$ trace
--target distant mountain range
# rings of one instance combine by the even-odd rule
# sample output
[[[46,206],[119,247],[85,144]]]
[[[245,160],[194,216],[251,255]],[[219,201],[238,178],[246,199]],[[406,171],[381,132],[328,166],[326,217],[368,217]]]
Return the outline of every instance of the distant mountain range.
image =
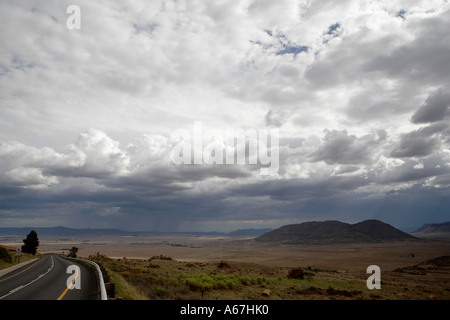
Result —
[[[0,228],[0,235],[6,235],[10,236],[13,235],[22,236],[25,238],[28,233],[33,229],[40,236],[59,236],[104,235],[130,236],[135,235],[147,235],[170,234],[201,235],[237,236],[259,236],[273,229],[242,229],[226,233],[218,232],[165,232],[143,231],[129,231],[117,229],[101,229],[79,228],[69,228],[61,226],[55,227],[14,227]]]
[[[424,224],[424,225],[412,233],[450,233],[450,222],[444,222],[442,223]]]
[[[421,227],[412,233],[414,236],[422,238],[435,239],[450,239],[450,222],[443,222],[441,223],[425,224]]]
[[[255,241],[260,243],[297,244],[321,244],[344,243],[372,243],[413,240],[428,239],[450,239],[450,222],[426,224],[410,234],[397,229],[390,225],[378,220],[368,220],[352,224],[332,220],[330,221],[315,221],[296,224],[286,225],[276,229],[242,229],[230,232],[165,232],[143,231],[129,231],[117,229],[68,228],[63,226],[51,227],[15,227],[0,228],[0,236],[16,236],[25,238],[31,230],[35,230],[39,236],[93,236],[104,235],[127,236],[161,235],[166,234],[209,236],[230,236],[255,237]]]
[[[255,241],[265,243],[302,244],[331,244],[354,243],[374,243],[413,240],[419,240],[419,239],[390,225],[377,220],[367,220],[362,222],[351,224],[338,221],[307,222],[299,224],[286,225],[266,233],[256,238]]]

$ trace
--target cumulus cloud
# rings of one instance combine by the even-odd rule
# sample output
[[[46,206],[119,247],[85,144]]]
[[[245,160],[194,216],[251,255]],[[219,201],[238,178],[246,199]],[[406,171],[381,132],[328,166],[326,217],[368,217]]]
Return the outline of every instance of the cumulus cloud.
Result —
[[[103,132],[98,130],[90,129],[88,132],[80,134],[76,142],[70,145],[69,148],[70,152],[75,155],[76,159],[73,167],[80,169],[78,174],[92,176],[113,174],[118,176],[127,174],[127,169],[129,165],[129,156],[119,147],[119,142],[115,141],[109,137]]]
[[[230,228],[246,223],[250,226],[276,227],[282,223],[325,218],[358,220],[363,217],[383,217],[402,225],[400,204],[421,199],[414,214],[414,222],[419,224],[442,215],[448,190],[450,132],[449,119],[449,3],[440,0],[386,1],[216,1],[78,1],[81,11],[81,30],[68,30],[66,25],[68,1],[46,2],[5,0],[0,3],[0,19],[5,26],[0,33],[0,222],[9,225],[68,223],[164,230]],[[169,158],[176,143],[169,138],[174,131],[191,127],[197,120],[217,131],[279,129],[279,166],[278,176],[260,176],[261,163],[254,165],[176,165]],[[381,207],[388,216],[374,210]],[[249,152],[248,142],[242,150]]]

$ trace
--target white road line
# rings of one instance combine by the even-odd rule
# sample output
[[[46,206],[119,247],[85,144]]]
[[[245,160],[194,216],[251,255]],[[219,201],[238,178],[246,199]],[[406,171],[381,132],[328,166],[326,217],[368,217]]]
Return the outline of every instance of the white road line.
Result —
[[[17,291],[18,291],[24,287],[23,285],[22,285],[18,287],[12,290],[11,290],[9,294],[13,293]]]
[[[24,285],[22,285],[12,290],[7,294],[1,297],[0,296],[0,300],[20,290],[38,280],[42,277],[44,276],[53,269],[54,265],[53,256],[51,256],[51,266],[45,273],[40,275],[35,279]]]

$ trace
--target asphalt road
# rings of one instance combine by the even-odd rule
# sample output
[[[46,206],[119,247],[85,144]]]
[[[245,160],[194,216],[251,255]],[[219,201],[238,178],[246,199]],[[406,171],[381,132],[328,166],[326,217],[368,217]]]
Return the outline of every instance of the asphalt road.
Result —
[[[96,300],[100,299],[100,291],[95,269],[82,263],[72,260],[68,260],[56,255],[48,255],[0,277],[0,300]]]

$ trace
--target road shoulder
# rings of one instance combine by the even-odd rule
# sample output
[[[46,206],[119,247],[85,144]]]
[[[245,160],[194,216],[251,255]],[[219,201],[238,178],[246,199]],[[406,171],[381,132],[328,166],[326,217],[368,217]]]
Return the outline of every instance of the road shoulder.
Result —
[[[36,259],[29,260],[12,266],[7,268],[3,269],[0,270],[0,277],[4,276],[4,275],[17,269],[21,267],[31,263],[39,259],[40,258],[34,258]]]

